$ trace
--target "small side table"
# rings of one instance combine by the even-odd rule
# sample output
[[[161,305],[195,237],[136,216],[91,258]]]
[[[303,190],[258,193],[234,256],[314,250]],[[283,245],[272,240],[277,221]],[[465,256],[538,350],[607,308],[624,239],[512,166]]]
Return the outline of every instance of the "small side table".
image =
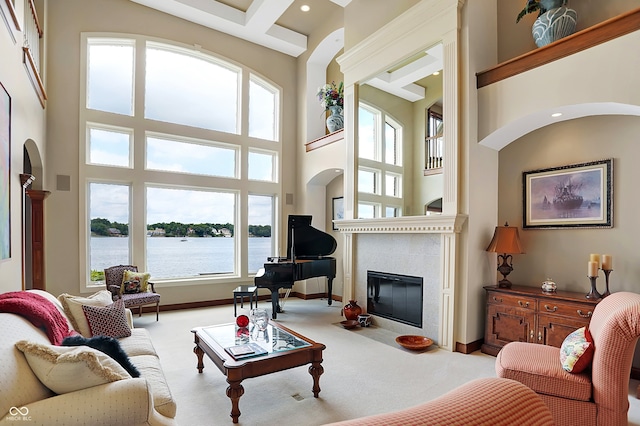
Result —
[[[257,286],[252,286],[242,285],[235,288],[233,292],[234,298],[234,316],[237,316],[237,302],[239,298],[241,307],[241,309],[243,306],[245,296],[249,298],[251,310],[253,307],[254,300],[257,308]]]

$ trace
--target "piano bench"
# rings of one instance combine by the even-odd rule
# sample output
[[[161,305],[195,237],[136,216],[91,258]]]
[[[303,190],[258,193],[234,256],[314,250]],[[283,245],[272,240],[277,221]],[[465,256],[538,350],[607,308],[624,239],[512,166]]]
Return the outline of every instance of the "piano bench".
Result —
[[[253,309],[253,304],[255,300],[256,309],[258,305],[257,292],[257,286],[252,286],[242,285],[235,288],[233,292],[234,298],[234,317],[237,316],[237,302],[239,299],[241,308],[243,308],[244,298],[247,297],[249,298],[250,308]]]

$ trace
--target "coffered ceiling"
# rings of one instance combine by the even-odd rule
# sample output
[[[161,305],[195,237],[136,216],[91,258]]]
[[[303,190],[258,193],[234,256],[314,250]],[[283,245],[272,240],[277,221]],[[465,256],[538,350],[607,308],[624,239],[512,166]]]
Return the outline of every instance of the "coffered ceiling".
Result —
[[[351,0],[129,0],[131,1],[175,16],[255,43],[295,57],[307,50],[307,37],[322,23],[324,18],[340,12]],[[304,5],[309,6],[309,11],[305,12],[300,9]]]

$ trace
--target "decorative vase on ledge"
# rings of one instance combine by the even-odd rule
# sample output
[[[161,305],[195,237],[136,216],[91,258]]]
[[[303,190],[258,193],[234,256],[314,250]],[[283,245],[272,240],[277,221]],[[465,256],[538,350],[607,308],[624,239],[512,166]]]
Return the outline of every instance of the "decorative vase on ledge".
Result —
[[[546,8],[545,3],[550,3],[551,8],[537,18],[532,27],[532,33],[535,43],[538,47],[542,47],[546,45],[569,35],[575,32],[577,20],[577,14],[575,10],[563,6],[557,7],[558,3],[562,4],[562,1],[554,0],[540,0]]]
[[[342,113],[343,111],[342,107],[338,106],[328,106],[327,108],[331,111],[331,115],[326,119],[326,124],[327,128],[331,133],[336,131],[342,129],[344,125],[344,121]]]

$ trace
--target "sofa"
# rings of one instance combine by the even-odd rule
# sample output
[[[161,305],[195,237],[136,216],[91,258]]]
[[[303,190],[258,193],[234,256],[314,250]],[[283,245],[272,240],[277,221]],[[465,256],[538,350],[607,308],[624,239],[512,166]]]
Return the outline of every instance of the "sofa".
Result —
[[[554,426],[551,412],[538,395],[526,386],[514,380],[499,378],[480,378],[464,384],[435,399],[410,408],[330,424],[325,426],[429,426],[433,425],[444,426],[549,426]]]
[[[86,346],[71,347],[52,343],[53,332],[27,316],[20,311],[13,313],[0,305],[0,416],[0,425],[26,421],[30,425],[175,425],[176,405],[164,376],[159,358],[155,350],[147,330],[133,327],[131,311],[127,310],[125,323],[130,329],[130,336],[116,339],[119,345],[140,375],[135,378],[109,355]],[[104,293],[96,293],[96,297],[80,298],[69,297],[60,299],[47,292],[39,290],[31,290],[26,292],[9,292],[0,296],[17,293],[35,294],[36,300],[47,300],[41,304],[51,307],[46,301],[55,306],[54,317],[68,322],[63,328],[68,327],[68,335],[87,335],[77,332],[81,318],[70,318],[63,301],[73,301],[76,308],[84,309],[78,301],[99,306],[104,305]]]

